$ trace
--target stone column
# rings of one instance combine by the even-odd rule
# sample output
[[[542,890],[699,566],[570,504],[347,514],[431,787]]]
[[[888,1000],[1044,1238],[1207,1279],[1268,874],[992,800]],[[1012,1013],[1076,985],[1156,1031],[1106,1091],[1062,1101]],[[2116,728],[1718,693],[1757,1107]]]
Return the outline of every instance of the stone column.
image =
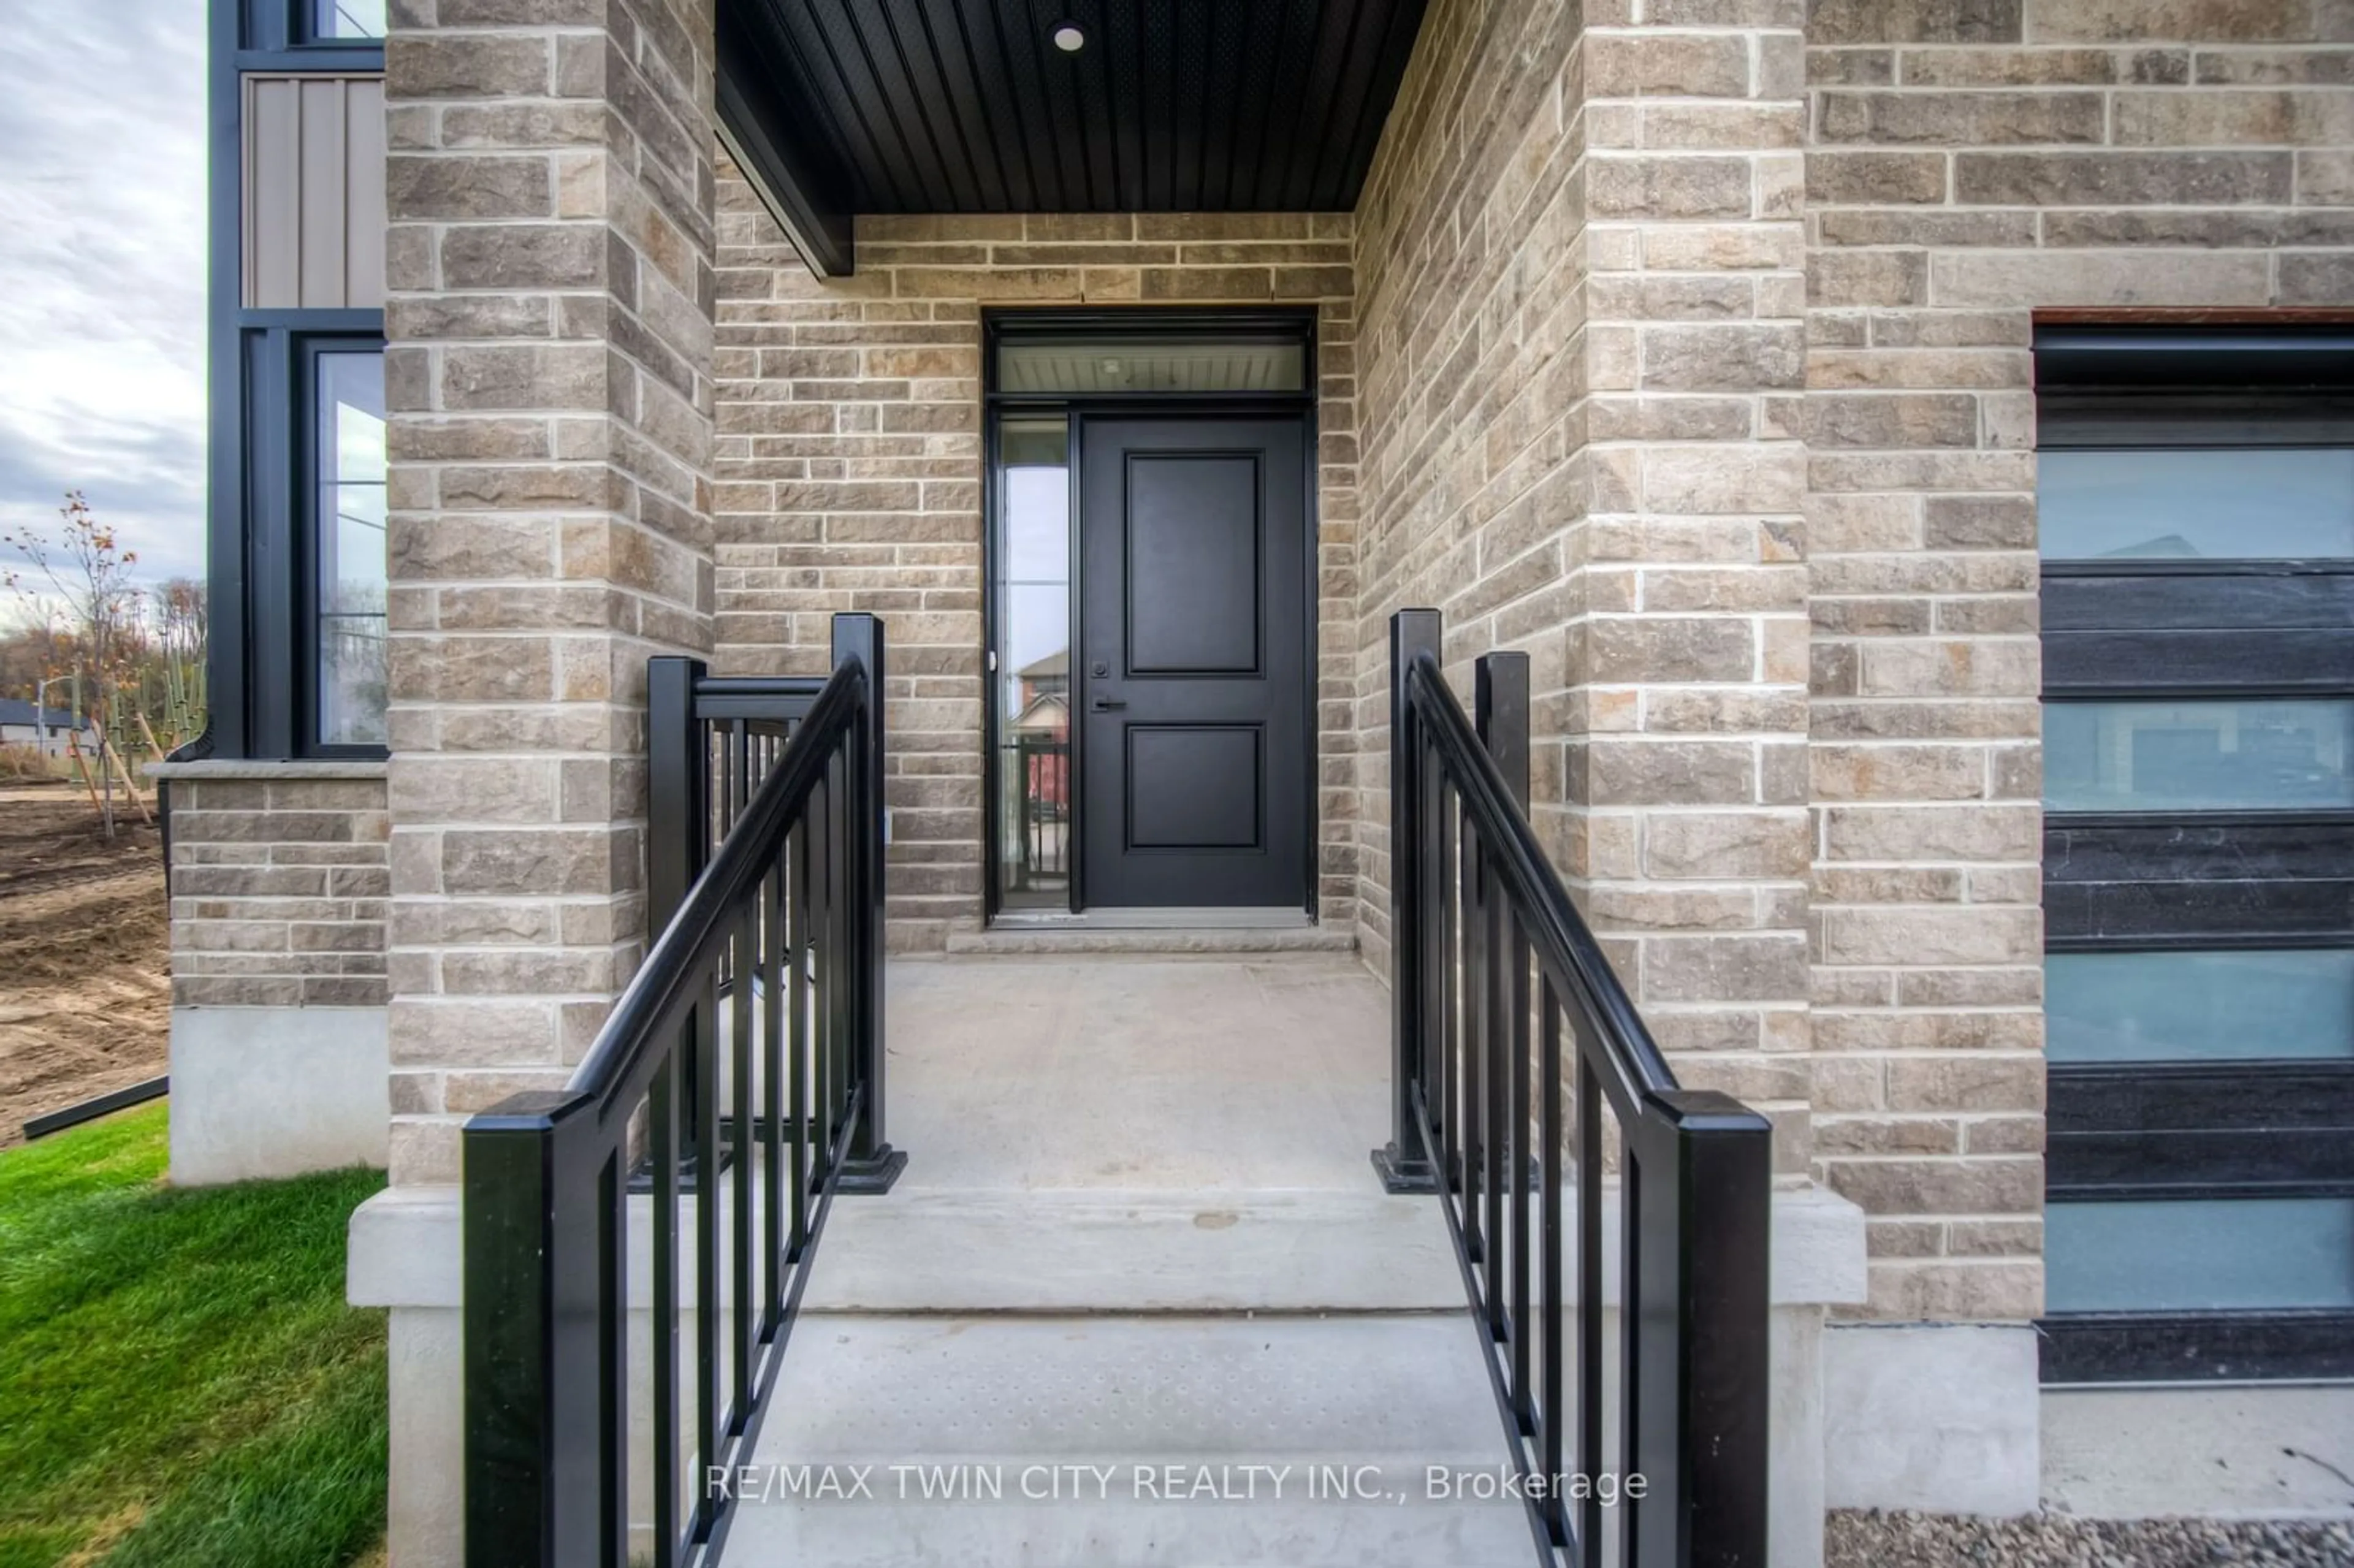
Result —
[[[462,1561],[462,1388],[456,1188],[463,1119],[517,1089],[561,1084],[644,951],[644,660],[710,648],[715,182],[711,110],[714,0],[396,0],[387,52],[391,631],[389,1033],[392,1186],[354,1216],[350,1298],[391,1309],[389,1547],[395,1568],[453,1568]]]
[[[1803,1171],[1808,1150],[1808,605],[1803,530],[1807,452],[1800,428],[1805,366],[1801,0],[1594,0],[1573,81],[1582,75],[1585,140],[1587,448],[1592,482],[1567,662],[1585,721],[1567,755],[1575,832],[1569,858],[1591,917],[1686,1084],[1730,1091],[1776,1118],[1779,1168]]]
[[[387,51],[391,630],[391,1163],[395,1185],[453,1182],[462,1119],[517,1088],[559,1084],[644,950],[644,660],[710,647],[715,181],[712,122],[713,0],[397,0]]]

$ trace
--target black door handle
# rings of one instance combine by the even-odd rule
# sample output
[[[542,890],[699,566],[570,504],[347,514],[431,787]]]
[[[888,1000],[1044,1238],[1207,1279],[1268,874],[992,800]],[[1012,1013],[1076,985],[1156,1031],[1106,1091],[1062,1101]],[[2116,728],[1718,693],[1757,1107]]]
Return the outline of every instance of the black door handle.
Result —
[[[1105,712],[1124,709],[1129,705],[1125,700],[1101,696],[1094,697],[1091,705],[1094,712]]]

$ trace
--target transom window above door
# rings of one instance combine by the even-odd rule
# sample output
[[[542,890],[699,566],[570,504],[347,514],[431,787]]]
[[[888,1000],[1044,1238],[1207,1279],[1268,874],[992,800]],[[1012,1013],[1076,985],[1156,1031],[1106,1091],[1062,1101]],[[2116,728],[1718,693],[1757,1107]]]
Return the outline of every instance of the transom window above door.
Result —
[[[1306,344],[1297,341],[1202,341],[1146,337],[1108,337],[1001,342],[996,357],[996,389],[1005,394],[1094,396],[1106,394],[1299,393],[1306,390]]]

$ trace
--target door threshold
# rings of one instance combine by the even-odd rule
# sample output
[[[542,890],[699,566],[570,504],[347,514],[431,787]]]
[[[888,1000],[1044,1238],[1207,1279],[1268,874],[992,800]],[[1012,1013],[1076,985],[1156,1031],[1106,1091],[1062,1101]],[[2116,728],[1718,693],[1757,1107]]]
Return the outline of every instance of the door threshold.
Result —
[[[1312,929],[1316,922],[1303,910],[1288,908],[1181,906],[1101,908],[1078,913],[1023,910],[1001,912],[991,924],[991,930],[1018,931],[1252,930]]]

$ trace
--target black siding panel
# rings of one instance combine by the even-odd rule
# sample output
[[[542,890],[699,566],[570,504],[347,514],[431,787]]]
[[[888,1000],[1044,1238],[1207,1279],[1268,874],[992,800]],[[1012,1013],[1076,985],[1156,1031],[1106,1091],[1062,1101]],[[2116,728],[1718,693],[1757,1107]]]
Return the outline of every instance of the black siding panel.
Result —
[[[2354,938],[2354,821],[2342,819],[2270,821],[2246,819],[2140,822],[2052,817],[2045,827],[2045,913],[2047,946],[2053,950],[2196,946],[2325,945]]]
[[[2046,1383],[2354,1377],[2354,1312],[2318,1311],[2207,1314],[2084,1314],[2048,1318],[2038,1321],[2041,1382]]]
[[[2130,696],[2161,691],[2166,694],[2229,696],[2256,689],[2272,694],[2340,692],[2354,676],[2354,629],[2274,630],[2239,630],[2064,632],[2047,631],[2043,642],[2045,691],[2050,696]]]

